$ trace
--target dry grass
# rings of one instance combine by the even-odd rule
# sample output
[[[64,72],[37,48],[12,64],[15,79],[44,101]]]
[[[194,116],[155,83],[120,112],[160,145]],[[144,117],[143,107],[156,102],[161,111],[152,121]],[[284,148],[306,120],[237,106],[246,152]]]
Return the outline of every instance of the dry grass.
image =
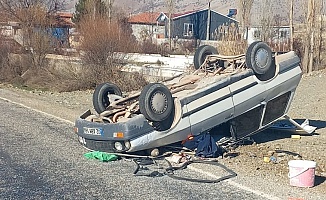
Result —
[[[235,55],[244,54],[246,51],[248,44],[247,46],[247,41],[243,40],[239,41],[221,41],[221,44],[220,42],[217,48],[219,53],[219,54],[226,55]]]

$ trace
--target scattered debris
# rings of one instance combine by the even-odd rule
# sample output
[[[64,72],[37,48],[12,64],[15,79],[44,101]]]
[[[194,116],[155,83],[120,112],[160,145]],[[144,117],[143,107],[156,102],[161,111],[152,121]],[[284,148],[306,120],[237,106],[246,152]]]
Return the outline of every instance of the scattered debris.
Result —
[[[253,152],[248,152],[248,156],[251,157],[257,157],[256,154],[252,153]]]
[[[275,152],[276,151],[268,151],[267,155],[269,156],[273,156]]]
[[[309,121],[307,118],[301,125],[299,124],[287,115],[285,115],[284,118],[288,120],[291,124],[285,122],[281,120],[277,122],[276,122],[269,128],[280,130],[284,130],[295,131],[298,129],[305,131],[307,133],[312,134],[317,128],[317,127],[309,125]]]
[[[270,157],[265,156],[263,159],[265,163],[266,161],[266,163],[270,162]]]
[[[215,158],[223,155],[224,149],[223,149],[217,145],[213,137],[208,133],[203,133],[205,134],[199,134],[201,135],[191,137],[184,141],[183,142],[183,146],[187,148],[188,149],[197,151],[196,152],[196,156],[206,158]]]
[[[277,158],[273,156],[270,157],[270,162],[275,163],[277,162]]]
[[[217,183],[224,180],[237,176],[235,172],[223,165],[217,162],[217,160],[200,158],[183,153],[174,154],[169,157],[166,157],[164,160],[168,167],[164,168],[156,162],[163,159],[154,159],[150,160],[146,159],[133,159],[133,161],[136,165],[136,168],[133,174],[136,176],[159,177],[166,175],[174,179],[188,181],[192,182],[209,183]],[[192,163],[199,163],[213,165],[221,167],[224,170],[230,174],[217,179],[201,179],[185,177],[177,176],[175,175],[175,171],[184,169]],[[155,165],[155,170],[150,170],[149,167],[151,165]]]
[[[279,153],[278,152],[277,157],[282,157],[286,156],[286,153]]]
[[[291,135],[291,138],[294,139],[301,139],[301,135]]]

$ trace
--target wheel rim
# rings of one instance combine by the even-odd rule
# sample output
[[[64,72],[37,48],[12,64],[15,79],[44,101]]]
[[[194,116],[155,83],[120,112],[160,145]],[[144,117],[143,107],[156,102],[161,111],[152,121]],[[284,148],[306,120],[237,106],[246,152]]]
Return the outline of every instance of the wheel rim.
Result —
[[[163,93],[156,91],[152,96],[151,101],[151,105],[150,105],[153,112],[157,114],[161,114],[165,112],[167,109],[167,96]]]
[[[255,60],[256,64],[259,68],[264,69],[266,66],[268,62],[268,51],[266,49],[262,48],[258,49],[255,55]]]

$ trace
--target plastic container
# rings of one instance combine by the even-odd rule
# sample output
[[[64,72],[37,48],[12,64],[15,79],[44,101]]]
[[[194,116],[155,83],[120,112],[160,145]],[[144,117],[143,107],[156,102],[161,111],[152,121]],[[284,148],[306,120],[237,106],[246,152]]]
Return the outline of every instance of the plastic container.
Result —
[[[292,160],[288,162],[289,168],[289,172],[288,176],[290,180],[290,184],[291,186],[304,187],[312,187],[314,186],[315,178],[315,174],[316,162],[307,160]]]

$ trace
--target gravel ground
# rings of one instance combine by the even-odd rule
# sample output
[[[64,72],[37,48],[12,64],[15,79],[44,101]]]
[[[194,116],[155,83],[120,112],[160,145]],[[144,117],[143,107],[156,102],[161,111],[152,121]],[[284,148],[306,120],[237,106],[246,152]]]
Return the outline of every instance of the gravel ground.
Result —
[[[306,193],[308,199],[310,191],[326,196],[326,154],[324,150],[326,143],[326,95],[325,91],[326,85],[326,70],[322,70],[309,75],[304,75],[296,92],[289,114],[292,118],[300,122],[305,119],[309,119],[311,125],[318,127],[314,135],[309,135],[301,133],[294,134],[301,134],[301,139],[291,139],[293,132],[272,130],[267,130],[253,136],[255,143],[248,145],[241,145],[220,161],[226,164],[240,174],[249,178],[256,180],[255,183],[246,182],[251,186],[259,188],[266,183],[278,185],[280,190],[289,185],[288,175],[288,161],[295,159],[303,159],[312,160],[317,162],[315,187],[307,189],[299,189],[291,187],[295,191],[302,194]],[[92,91],[78,91],[66,93],[59,93],[23,90],[7,85],[2,84],[0,87],[0,96],[12,100],[65,119],[72,121],[83,112],[88,109],[92,109]],[[273,155],[276,159],[276,163],[267,163],[263,161],[263,157]],[[270,193],[277,193],[277,190]]]

